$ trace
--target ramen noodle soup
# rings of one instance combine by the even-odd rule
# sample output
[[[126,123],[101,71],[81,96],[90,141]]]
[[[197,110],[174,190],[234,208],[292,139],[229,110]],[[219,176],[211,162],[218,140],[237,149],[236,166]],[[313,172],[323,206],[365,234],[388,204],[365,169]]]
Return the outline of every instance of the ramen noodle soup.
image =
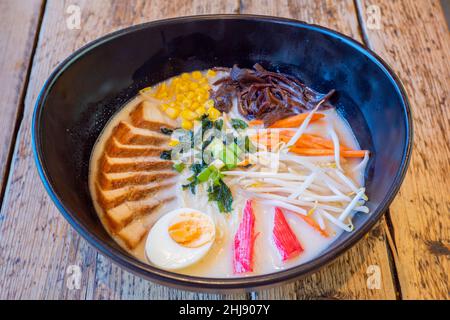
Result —
[[[159,268],[185,274],[206,277],[242,277],[270,273],[300,265],[316,257],[336,240],[342,232],[353,232],[352,218],[356,215],[369,213],[364,185],[364,174],[370,152],[361,149],[348,124],[336,111],[330,101],[334,91],[324,94],[315,92],[293,76],[268,71],[256,63],[253,69],[244,69],[236,66],[183,73],[151,87],[144,88],[109,121],[95,144],[90,162],[89,186],[95,208],[104,227],[123,248],[138,259]]]

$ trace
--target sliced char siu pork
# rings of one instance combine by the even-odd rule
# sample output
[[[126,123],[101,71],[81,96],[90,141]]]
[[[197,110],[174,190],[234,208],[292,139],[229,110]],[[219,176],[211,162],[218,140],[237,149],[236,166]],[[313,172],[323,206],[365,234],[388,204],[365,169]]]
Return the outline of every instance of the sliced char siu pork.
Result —
[[[97,160],[97,168],[95,186],[96,201],[103,210],[110,232],[116,235],[132,250],[139,244],[153,223],[155,219],[152,215],[159,207],[175,199],[174,193],[170,188],[174,187],[177,177],[177,172],[172,169],[172,161],[159,158],[162,152],[169,149],[168,144],[170,137],[161,132],[161,128],[174,129],[177,123],[163,114],[157,106],[147,101],[142,101],[130,113],[128,118],[121,121],[114,127],[104,146],[104,150]]]

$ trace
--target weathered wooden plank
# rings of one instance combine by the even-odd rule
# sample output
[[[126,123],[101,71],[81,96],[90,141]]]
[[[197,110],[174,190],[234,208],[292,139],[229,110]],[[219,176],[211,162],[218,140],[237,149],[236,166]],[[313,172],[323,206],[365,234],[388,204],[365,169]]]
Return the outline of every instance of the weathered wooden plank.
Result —
[[[43,8],[43,0],[25,0],[21,1],[9,0],[0,2],[0,75],[0,82],[2,85],[2,96],[0,124],[0,166],[1,192],[3,192],[3,181],[6,179],[10,152],[12,143],[15,139],[17,118],[21,115],[24,91],[27,81],[28,71],[37,34],[38,26]]]
[[[332,299],[336,298],[359,299],[395,299],[396,297],[385,236],[384,219],[370,234],[370,235],[341,257],[336,262],[313,275],[297,282],[288,285],[254,293],[252,297],[261,299],[297,299],[320,298]],[[342,1],[255,1],[243,1],[240,12],[281,16],[298,19],[332,28],[361,41],[355,7],[352,0]],[[368,268],[373,265],[380,267],[382,284],[379,289],[369,289],[367,285],[368,276]]]
[[[450,37],[445,19],[438,0],[400,1],[367,1],[363,0],[358,3],[362,12],[364,31],[371,47],[390,64],[403,81],[413,109],[414,131],[414,142],[413,155],[408,174],[398,196],[390,208],[398,273],[403,299],[449,299],[450,213],[449,179],[450,175],[450,108]],[[376,29],[374,18],[379,9],[380,15],[380,29]]]
[[[11,172],[1,213],[0,226],[0,282],[1,286],[0,298],[31,298],[35,299],[48,298],[62,299],[109,298],[147,298],[152,299],[189,297],[190,298],[245,298],[245,295],[199,295],[171,290],[151,284],[132,275],[111,264],[111,262],[96,254],[92,248],[71,229],[52,203],[43,188],[34,166],[31,148],[30,133],[32,110],[39,91],[52,69],[64,58],[74,50],[87,42],[116,29],[142,22],[170,16],[218,12],[235,12],[239,6],[237,1],[210,2],[205,0],[191,0],[172,2],[160,0],[152,1],[137,0],[133,1],[93,1],[85,0],[76,2],[81,14],[80,30],[67,28],[67,20],[71,15],[66,11],[73,1],[48,0],[25,101],[24,119],[20,128],[12,162]],[[67,284],[71,279],[70,265],[81,267],[81,286],[79,290],[70,290]]]

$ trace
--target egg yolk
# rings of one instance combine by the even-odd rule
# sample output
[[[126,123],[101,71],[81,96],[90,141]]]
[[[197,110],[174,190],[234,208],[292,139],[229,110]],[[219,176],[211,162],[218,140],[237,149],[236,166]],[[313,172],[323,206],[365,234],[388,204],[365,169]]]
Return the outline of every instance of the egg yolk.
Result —
[[[196,239],[200,236],[201,231],[201,227],[197,221],[192,221],[188,220],[186,221],[182,221],[174,224],[169,227],[169,233],[172,239],[176,242],[180,244],[186,244]]]
[[[168,230],[170,236],[174,241],[183,246],[191,248],[199,247],[209,242],[213,239],[214,235],[214,227],[209,220],[201,215],[194,213],[186,213],[188,214],[183,214],[177,217],[169,227]]]

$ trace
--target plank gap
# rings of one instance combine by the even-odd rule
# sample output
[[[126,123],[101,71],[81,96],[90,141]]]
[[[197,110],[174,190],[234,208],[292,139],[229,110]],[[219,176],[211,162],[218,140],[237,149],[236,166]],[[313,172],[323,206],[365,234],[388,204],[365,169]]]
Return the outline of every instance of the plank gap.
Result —
[[[364,13],[360,0],[353,0],[357,18],[358,24],[358,30],[359,32],[364,45],[368,48],[371,49],[370,43],[366,28],[365,29],[364,17],[363,19]]]
[[[402,294],[400,282],[398,275],[397,254],[397,247],[395,243],[395,238],[394,229],[391,217],[389,207],[385,213],[385,221],[386,245],[388,256],[388,260],[392,274],[392,279],[394,287],[396,292],[396,296],[397,300],[402,300]],[[364,20],[364,13],[363,6],[360,0],[353,0],[356,11],[357,18],[358,24],[358,29],[360,33],[362,39],[365,46],[371,50],[372,48],[366,28]]]
[[[396,296],[397,300],[403,300],[403,296],[400,282],[398,274],[398,260],[397,247],[395,241],[393,224],[390,215],[390,211],[388,208],[385,214],[385,226],[386,240],[388,256],[388,260],[391,268],[393,284],[396,292]]]

